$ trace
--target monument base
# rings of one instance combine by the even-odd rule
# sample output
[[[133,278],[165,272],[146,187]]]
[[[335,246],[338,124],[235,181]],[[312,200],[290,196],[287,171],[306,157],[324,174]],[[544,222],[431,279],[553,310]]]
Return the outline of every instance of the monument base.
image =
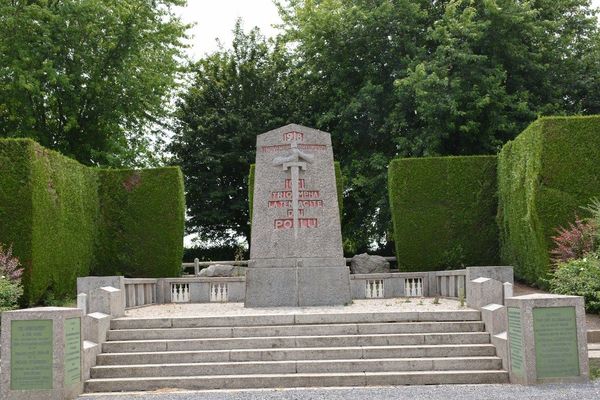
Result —
[[[322,266],[305,266],[300,261],[298,266],[289,266],[289,260],[281,260],[280,266],[275,266],[251,265],[248,269],[246,276],[246,286],[245,307],[291,307],[344,305],[351,303],[351,296],[349,270],[344,261],[333,263],[329,260]]]

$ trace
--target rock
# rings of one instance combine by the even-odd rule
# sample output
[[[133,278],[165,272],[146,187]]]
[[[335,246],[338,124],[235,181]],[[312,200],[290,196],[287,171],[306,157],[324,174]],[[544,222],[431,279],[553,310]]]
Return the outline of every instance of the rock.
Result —
[[[390,265],[388,261],[383,257],[375,255],[370,255],[365,253],[354,256],[352,259],[350,269],[353,274],[383,273],[387,273],[390,272]]]
[[[205,277],[228,277],[235,276],[236,267],[232,265],[218,264],[213,264],[208,267],[201,270],[198,276]]]

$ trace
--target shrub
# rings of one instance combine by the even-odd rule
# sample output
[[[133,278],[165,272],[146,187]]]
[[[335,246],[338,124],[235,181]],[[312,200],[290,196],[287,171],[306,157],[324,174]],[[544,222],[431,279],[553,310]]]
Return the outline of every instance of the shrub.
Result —
[[[495,221],[496,207],[496,156],[471,156],[469,157],[445,157],[396,159],[390,163],[388,171],[388,185],[390,206],[392,217],[396,255],[400,269],[411,271],[458,268],[467,265],[495,265],[498,257],[497,225]]]
[[[0,312],[14,309],[18,307],[18,302],[23,293],[23,289],[21,283],[21,277],[24,269],[18,267],[20,266],[18,259],[12,255],[12,247],[5,249],[0,243]]]
[[[23,294],[23,289],[21,284],[16,283],[9,280],[4,276],[0,276],[0,312],[12,310],[18,308],[19,299]]]
[[[600,260],[596,257],[591,255],[585,258],[569,261],[558,266],[550,282],[550,288],[553,293],[568,295],[575,295],[584,297],[585,301],[586,310],[592,313],[596,313],[600,312]]]
[[[236,244],[222,244],[218,245],[209,245],[211,246],[202,245],[184,249],[184,254],[183,258],[184,262],[193,262],[196,257],[201,261],[221,261],[236,260],[236,257],[242,259],[247,259],[249,255],[248,253],[248,249],[242,247]]]
[[[552,261],[556,264],[567,262],[571,260],[582,258],[595,250],[596,227],[594,223],[577,218],[574,224],[569,222],[569,228],[557,228],[558,235],[551,237],[556,247],[551,251]]]
[[[545,288],[552,264],[550,251],[553,246],[552,237],[556,235],[556,227],[566,226],[574,214],[592,198],[600,195],[600,116],[582,117],[551,117],[538,119],[514,140],[503,146],[498,158],[498,221],[500,232],[501,260],[506,265],[513,265],[516,277]]]

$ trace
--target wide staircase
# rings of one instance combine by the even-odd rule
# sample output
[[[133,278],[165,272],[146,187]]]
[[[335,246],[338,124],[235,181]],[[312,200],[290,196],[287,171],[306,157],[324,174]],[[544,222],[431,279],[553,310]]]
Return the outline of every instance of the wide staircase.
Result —
[[[463,310],[443,312],[398,312],[319,314],[284,314],[143,319],[123,318],[112,320],[108,338],[85,386],[87,392],[143,391],[170,388],[198,390],[216,389],[271,388],[387,385],[507,383],[508,378],[480,318],[479,311]]]

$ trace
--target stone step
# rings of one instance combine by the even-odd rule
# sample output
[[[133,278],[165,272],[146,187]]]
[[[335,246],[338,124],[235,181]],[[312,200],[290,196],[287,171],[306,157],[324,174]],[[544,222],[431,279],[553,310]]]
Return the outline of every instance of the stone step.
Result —
[[[326,313],[270,314],[227,316],[195,317],[160,318],[119,318],[111,320],[111,329],[143,329],[166,328],[191,328],[214,327],[233,327],[287,325],[331,324],[373,323],[394,322],[427,322],[450,321],[480,321],[480,311],[466,309],[465,310],[443,311],[401,312],[353,313]]]
[[[462,332],[482,332],[484,327],[482,322],[470,322],[410,322],[388,323],[301,325],[285,325],[242,327],[178,328],[128,329],[110,330],[108,334],[108,341],[147,340],[170,339],[224,338],[285,336],[328,335],[390,334],[411,333],[439,333]]]
[[[600,343],[588,343],[588,353],[589,363],[590,367],[593,367],[600,368]]]
[[[91,375],[93,379],[144,377],[163,377],[186,376],[220,375],[274,374],[356,372],[430,371],[467,370],[496,370],[501,369],[502,363],[500,358],[492,356],[490,357],[417,358],[383,359],[315,360],[243,362],[207,363],[157,364],[108,366],[97,366],[92,368]]]
[[[321,347],[375,346],[434,344],[478,344],[489,343],[490,339],[488,332],[466,332],[462,333],[436,333],[369,335],[314,336],[263,337],[187,339],[128,341],[112,341],[104,343],[102,347],[103,353],[147,352],[154,351],[214,350],[231,349]]]
[[[326,348],[322,347],[304,348],[283,348],[279,349],[267,348],[223,350],[143,352],[123,353],[106,353],[98,355],[97,360],[98,365],[174,364],[183,363],[258,361],[324,360],[402,358],[419,358],[495,356],[496,352],[495,348],[491,343],[481,344],[415,345],[399,346],[362,346]]]
[[[124,378],[94,379],[88,380],[85,384],[86,392],[123,392],[156,390],[168,388],[195,390],[230,389],[313,387],[381,386],[390,385],[455,384],[476,384],[507,383],[508,377],[506,371],[474,370],[468,371],[427,371],[393,372],[329,373],[313,373],[233,375],[218,375],[196,376]]]

